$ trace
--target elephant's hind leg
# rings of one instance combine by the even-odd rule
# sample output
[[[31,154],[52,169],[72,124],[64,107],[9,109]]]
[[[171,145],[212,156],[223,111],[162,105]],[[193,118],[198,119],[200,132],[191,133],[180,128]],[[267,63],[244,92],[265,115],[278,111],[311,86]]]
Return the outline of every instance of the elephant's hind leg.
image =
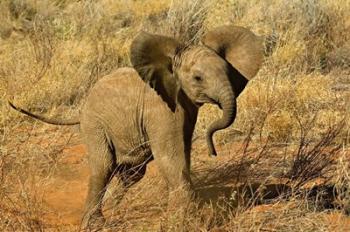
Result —
[[[104,219],[102,213],[102,200],[104,196],[107,186],[111,179],[115,168],[115,158],[114,149],[108,141],[104,131],[96,131],[96,130],[92,133],[85,133],[88,152],[88,159],[91,172],[88,189],[88,193],[85,205],[85,210],[82,223],[82,228],[88,228],[95,225],[98,226],[104,223]]]

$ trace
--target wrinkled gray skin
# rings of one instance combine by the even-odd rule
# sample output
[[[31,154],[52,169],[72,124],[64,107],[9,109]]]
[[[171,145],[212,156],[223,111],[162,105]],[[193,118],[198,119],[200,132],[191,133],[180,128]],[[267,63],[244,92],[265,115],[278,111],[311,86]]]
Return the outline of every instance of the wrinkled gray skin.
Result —
[[[211,103],[219,105],[223,111],[223,116],[211,124],[207,132],[207,141],[210,154],[216,155],[215,149],[212,138],[215,131],[226,128],[233,123],[236,113],[236,99],[245,86],[248,80],[226,60],[228,54],[225,48],[236,47],[248,47],[261,45],[260,40],[248,30],[232,26],[214,29],[203,38],[203,45],[185,48],[175,40],[167,37],[141,32],[135,39],[131,47],[131,58],[134,68],[122,68],[98,81],[89,94],[80,117],[81,131],[87,144],[89,165],[91,169],[91,173],[83,223],[84,228],[102,219],[101,204],[107,185],[113,176],[118,178],[121,189],[125,191],[144,176],[148,162],[154,159],[167,182],[170,190],[169,203],[179,207],[180,202],[185,202],[192,198],[192,190],[190,176],[190,156],[192,136],[196,121],[199,107],[205,103]],[[263,50],[243,49],[244,59],[242,70],[258,70],[261,63],[249,62],[249,57],[254,57]],[[15,109],[44,121],[56,124],[65,124],[35,115],[12,105]],[[249,35],[251,40],[228,39],[224,36],[233,34]],[[224,42],[223,47],[211,47],[206,43],[220,45],[220,40]],[[210,33],[218,33],[222,36],[210,36]],[[234,57],[231,63],[241,57]],[[74,124],[73,120],[66,124]]]

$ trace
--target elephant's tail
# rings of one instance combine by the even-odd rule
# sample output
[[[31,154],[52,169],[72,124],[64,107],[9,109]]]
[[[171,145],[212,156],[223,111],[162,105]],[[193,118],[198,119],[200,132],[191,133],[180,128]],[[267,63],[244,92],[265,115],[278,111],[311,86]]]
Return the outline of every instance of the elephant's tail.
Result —
[[[34,114],[30,112],[16,106],[12,103],[12,102],[8,101],[9,105],[14,109],[19,112],[46,123],[56,125],[75,125],[80,124],[80,121],[78,119],[62,120],[49,118],[45,118],[44,116]]]

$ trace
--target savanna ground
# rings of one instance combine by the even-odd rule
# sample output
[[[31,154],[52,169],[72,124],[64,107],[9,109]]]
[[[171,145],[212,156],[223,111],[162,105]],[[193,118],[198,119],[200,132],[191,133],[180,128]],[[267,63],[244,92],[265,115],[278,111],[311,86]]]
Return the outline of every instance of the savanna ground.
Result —
[[[349,149],[350,69],[350,0],[273,0],[269,1],[247,0],[188,1],[168,0],[95,0],[70,1],[64,0],[0,0],[0,231],[78,231],[86,191],[89,172],[86,160],[86,152],[79,136],[79,128],[47,125],[18,114],[8,107],[7,98],[22,107],[45,115],[66,118],[77,115],[91,86],[99,79],[119,67],[130,66],[129,47],[133,38],[140,29],[172,36],[189,43],[197,43],[202,34],[214,27],[229,23],[247,27],[265,38],[265,62],[255,79],[250,82],[239,98],[238,115],[234,125],[215,136],[219,156],[213,160],[208,157],[203,137],[206,126],[221,113],[215,106],[205,106],[201,109],[195,133],[192,154],[192,175],[201,203],[195,203],[180,227],[177,215],[166,212],[166,187],[155,166],[151,164],[145,178],[131,189],[119,205],[115,206],[114,196],[118,194],[111,183],[105,199],[106,230],[119,231],[262,231],[350,231],[350,153]]]

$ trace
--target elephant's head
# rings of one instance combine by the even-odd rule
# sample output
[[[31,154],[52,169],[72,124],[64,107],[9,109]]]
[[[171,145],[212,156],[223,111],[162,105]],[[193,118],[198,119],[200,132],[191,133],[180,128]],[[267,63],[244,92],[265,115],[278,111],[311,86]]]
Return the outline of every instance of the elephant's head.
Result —
[[[204,36],[202,41],[203,45],[189,46],[184,46],[173,39],[168,37],[141,32],[134,40],[131,47],[131,61],[134,67],[138,72],[143,80],[149,83],[159,94],[168,105],[171,110],[175,110],[178,93],[181,89],[191,101],[194,107],[199,107],[205,103],[210,103],[217,104],[223,111],[223,116],[211,124],[207,131],[207,139],[210,155],[216,155],[215,148],[213,142],[213,134],[217,131],[226,128],[232,124],[236,115],[236,99],[245,86],[249,79],[253,77],[257,72],[261,64],[263,51],[260,39],[247,29],[233,26],[223,26],[215,29]]]

